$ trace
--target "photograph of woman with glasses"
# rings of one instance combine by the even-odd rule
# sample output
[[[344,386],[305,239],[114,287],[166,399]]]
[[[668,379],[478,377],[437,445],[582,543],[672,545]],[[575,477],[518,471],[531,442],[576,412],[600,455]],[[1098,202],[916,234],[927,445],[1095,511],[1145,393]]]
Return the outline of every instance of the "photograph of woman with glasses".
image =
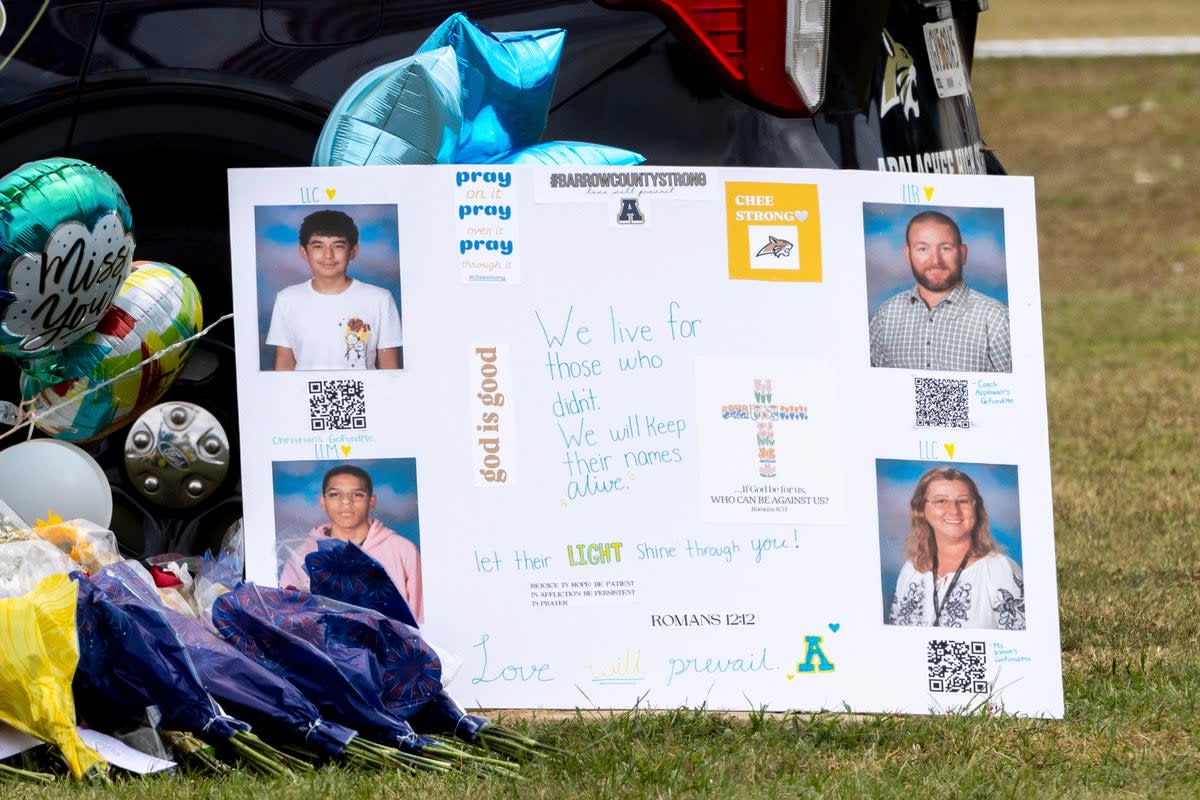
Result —
[[[1024,583],[1022,569],[993,538],[984,501],[975,481],[961,469],[943,466],[926,470],[917,483],[909,504],[910,527],[903,547],[906,560],[899,573],[887,621],[893,625],[1025,630]]]
[[[390,528],[374,516],[378,502],[371,474],[359,466],[343,464],[324,472],[318,504],[327,519],[313,527],[300,545],[292,549],[281,570],[280,586],[308,591],[310,578],[304,568],[304,557],[317,550],[319,541],[326,536],[354,543],[382,566],[408,604],[417,622],[423,622],[422,586],[420,554],[413,542]]]

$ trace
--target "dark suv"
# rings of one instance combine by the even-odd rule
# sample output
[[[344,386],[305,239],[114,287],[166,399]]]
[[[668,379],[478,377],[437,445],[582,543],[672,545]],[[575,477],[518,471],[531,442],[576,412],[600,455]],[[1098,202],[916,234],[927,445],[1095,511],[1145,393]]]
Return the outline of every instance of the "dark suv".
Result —
[[[568,35],[544,138],[589,141],[636,150],[652,164],[742,165],[973,172],[1002,172],[981,139],[969,85],[977,18],[988,0],[462,0],[452,3],[393,0],[0,0],[0,174],[47,155],[69,155],[94,163],[116,177],[133,209],[138,258],[173,262],[197,281],[209,320],[231,310],[225,169],[310,164],[318,133],[332,105],[356,77],[381,64],[410,55],[439,23],[456,10],[494,31],[563,27]],[[119,507],[113,527],[130,550],[146,554],[166,549],[199,550],[238,513],[236,474],[207,506],[178,517],[163,509],[145,509],[125,493],[119,465],[125,431],[90,447],[111,476]],[[195,401],[214,412],[236,437],[230,326],[223,327],[206,347],[217,366],[211,378],[179,382],[168,397]]]

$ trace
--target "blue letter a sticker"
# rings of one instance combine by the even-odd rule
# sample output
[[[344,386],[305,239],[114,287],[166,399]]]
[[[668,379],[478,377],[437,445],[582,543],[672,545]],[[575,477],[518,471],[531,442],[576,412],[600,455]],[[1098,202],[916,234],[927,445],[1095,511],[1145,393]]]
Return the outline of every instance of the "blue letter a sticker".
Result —
[[[808,635],[805,639],[807,648],[804,660],[798,664],[796,670],[798,674],[806,673],[835,671],[835,666],[827,657],[821,647],[822,636]],[[821,662],[814,668],[813,664],[814,658]]]
[[[637,198],[621,198],[621,208],[617,218],[618,223],[623,224],[641,224],[646,221],[639,207]]]

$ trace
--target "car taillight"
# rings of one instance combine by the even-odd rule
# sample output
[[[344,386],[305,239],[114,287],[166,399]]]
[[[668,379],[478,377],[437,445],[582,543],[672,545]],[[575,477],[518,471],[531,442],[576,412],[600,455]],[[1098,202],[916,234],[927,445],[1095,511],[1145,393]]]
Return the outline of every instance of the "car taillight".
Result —
[[[677,35],[702,49],[730,85],[778,113],[806,116],[816,113],[824,99],[829,27],[829,0],[596,0],[606,7],[649,11],[661,17]]]

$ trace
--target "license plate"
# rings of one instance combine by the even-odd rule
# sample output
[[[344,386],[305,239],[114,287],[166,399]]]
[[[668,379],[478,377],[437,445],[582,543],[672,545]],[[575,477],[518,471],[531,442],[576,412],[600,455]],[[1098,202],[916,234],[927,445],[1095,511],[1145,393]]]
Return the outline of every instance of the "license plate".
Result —
[[[928,59],[939,98],[945,98],[967,94],[970,90],[965,64],[956,31],[954,18],[936,22],[925,24],[923,29],[928,55]]]

